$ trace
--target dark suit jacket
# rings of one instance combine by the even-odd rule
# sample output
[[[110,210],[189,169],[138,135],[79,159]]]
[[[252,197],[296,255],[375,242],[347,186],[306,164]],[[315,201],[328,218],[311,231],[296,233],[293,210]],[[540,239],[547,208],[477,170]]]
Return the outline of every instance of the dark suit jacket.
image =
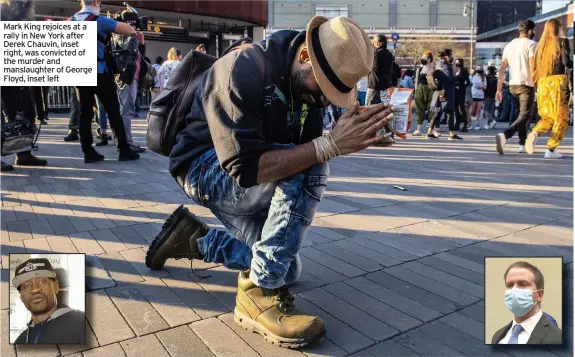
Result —
[[[549,321],[544,314],[535,327],[527,343],[528,344],[562,344],[562,330],[557,327]],[[493,336],[492,340],[492,344],[498,344],[505,336],[508,331],[512,326],[512,322],[511,322],[496,332]]]

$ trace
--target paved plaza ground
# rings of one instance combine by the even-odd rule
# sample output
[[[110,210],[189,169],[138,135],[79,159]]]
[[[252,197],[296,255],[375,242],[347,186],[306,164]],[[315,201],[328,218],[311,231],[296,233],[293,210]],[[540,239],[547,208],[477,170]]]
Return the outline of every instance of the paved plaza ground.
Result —
[[[374,356],[573,356],[573,134],[570,130],[560,149],[567,157],[556,161],[543,159],[544,141],[540,141],[537,155],[516,154],[517,139],[511,139],[506,156],[495,154],[494,130],[467,133],[463,142],[410,138],[392,148],[371,148],[360,153],[332,160],[328,188],[301,251],[304,271],[300,281],[292,289],[299,307],[324,318],[328,334],[320,341],[296,352],[269,345],[258,335],[241,330],[233,321],[237,273],[213,264],[193,263],[202,279],[191,273],[189,262],[171,260],[162,271],[149,271],[143,261],[148,246],[170,213],[182,203],[212,226],[222,226],[209,211],[192,203],[167,172],[168,159],[147,151],[137,162],[118,162],[116,149],[112,145],[98,150],[108,158],[104,163],[85,165],[78,142],[64,143],[67,119],[62,116],[51,119],[41,132],[39,156],[50,161],[47,167],[22,168],[1,175],[2,319],[1,356],[174,356]],[[87,313],[89,325],[89,344],[85,346],[60,346],[16,347],[8,345],[8,253],[79,252],[88,254]],[[488,256],[562,256],[565,262],[563,331],[567,344],[563,347],[493,348],[484,344],[484,258]],[[145,145],[145,119],[134,120],[134,134],[140,145]]]

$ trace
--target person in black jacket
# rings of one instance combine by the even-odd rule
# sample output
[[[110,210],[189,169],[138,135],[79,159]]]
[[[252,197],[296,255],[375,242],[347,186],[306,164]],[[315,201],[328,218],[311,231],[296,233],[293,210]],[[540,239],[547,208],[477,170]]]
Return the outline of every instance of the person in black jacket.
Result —
[[[456,78],[453,69],[453,58],[451,49],[446,49],[439,54],[433,75],[437,88],[432,97],[430,110],[433,114],[430,126],[428,132],[427,139],[437,139],[438,137],[433,131],[443,113],[446,115],[449,127],[449,140],[462,140],[462,138],[455,134],[456,128],[454,115],[455,95]]]
[[[484,129],[493,129],[497,123],[494,116],[495,108],[495,97],[497,90],[497,85],[496,68],[493,66],[489,66],[487,69],[487,75],[486,77],[487,87],[484,93],[483,114],[487,121],[486,126],[485,124]]]
[[[188,125],[177,137],[177,141],[170,154],[170,171],[188,195],[198,204],[211,210],[228,230],[209,228],[182,205],[173,213],[148,249],[145,264],[152,269],[161,269],[168,258],[202,259],[206,262],[222,263],[225,267],[240,270],[234,320],[243,327],[266,336],[266,339],[283,347],[302,347],[323,335],[326,329],[320,317],[305,314],[297,310],[288,286],[297,280],[302,268],[298,252],[326,187],[329,170],[327,162],[332,157],[359,151],[370,145],[380,145],[389,139],[376,133],[390,122],[393,112],[388,104],[379,104],[359,114],[356,83],[373,68],[372,46],[368,36],[360,26],[348,18],[338,17],[331,19],[318,16],[311,19],[306,31],[277,31],[262,43],[240,45],[226,53],[206,71],[196,91],[191,111],[186,117]],[[348,109],[340,118],[332,131],[322,137],[323,119],[317,109],[331,104]]]
[[[400,84],[401,76],[401,69],[397,63],[395,62],[395,58],[394,58],[392,66],[393,66],[391,81],[391,87],[398,87],[399,82]]]
[[[392,54],[387,48],[387,39],[384,34],[374,35],[373,41],[374,51],[373,68],[368,77],[368,87],[366,95],[366,105],[376,104],[381,102],[381,91],[385,91],[392,86],[392,79],[394,59]]]
[[[455,61],[456,73],[456,83],[455,104],[456,124],[456,128],[461,132],[467,132],[468,120],[469,113],[466,107],[466,95],[468,87],[471,86],[470,77],[469,71],[465,68],[463,59],[458,59]]]

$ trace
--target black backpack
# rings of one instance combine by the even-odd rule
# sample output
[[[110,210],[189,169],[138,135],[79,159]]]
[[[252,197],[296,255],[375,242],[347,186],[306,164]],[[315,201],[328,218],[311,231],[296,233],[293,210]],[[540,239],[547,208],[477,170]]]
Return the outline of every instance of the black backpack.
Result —
[[[176,142],[176,135],[187,127],[186,116],[190,111],[196,91],[200,84],[204,73],[217,61],[216,57],[197,51],[191,50],[172,73],[166,87],[151,104],[147,117],[148,125],[146,138],[148,148],[153,151],[164,156],[168,156]],[[265,64],[262,51],[252,44],[246,44],[233,48],[232,50],[244,49],[252,52],[263,75]],[[224,51],[224,55],[231,50],[230,49]]]

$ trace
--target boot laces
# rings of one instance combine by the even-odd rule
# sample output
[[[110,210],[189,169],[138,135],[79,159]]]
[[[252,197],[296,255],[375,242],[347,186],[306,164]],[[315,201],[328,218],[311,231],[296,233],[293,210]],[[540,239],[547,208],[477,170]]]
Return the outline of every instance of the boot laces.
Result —
[[[289,292],[288,288],[284,286],[284,287],[279,288],[273,293],[275,294],[274,299],[277,304],[276,306],[280,309],[286,312],[292,310],[295,306],[294,301],[295,299],[293,295]]]
[[[193,256],[190,254],[184,254],[186,255],[181,255],[173,258],[176,260],[185,259],[190,259],[190,267],[194,276],[199,277],[197,278],[204,279],[209,278],[212,276],[210,275],[202,276],[197,273],[193,266],[195,256]]]

